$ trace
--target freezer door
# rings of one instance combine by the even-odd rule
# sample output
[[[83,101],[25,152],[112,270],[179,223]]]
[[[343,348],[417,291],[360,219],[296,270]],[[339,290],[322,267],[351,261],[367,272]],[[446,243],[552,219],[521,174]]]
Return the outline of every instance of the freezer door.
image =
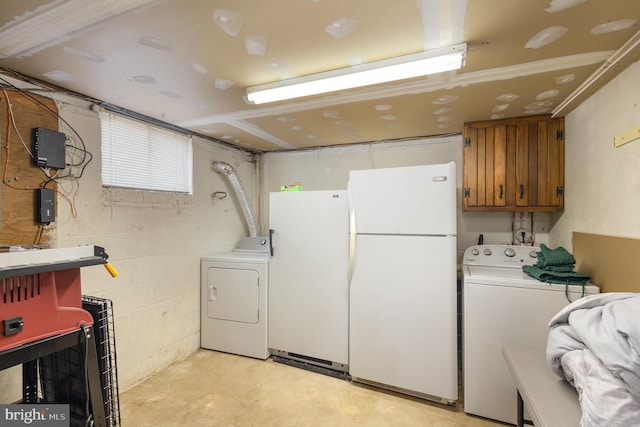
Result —
[[[313,191],[272,193],[270,199],[270,227],[274,230],[272,239],[274,252],[269,269],[269,348],[348,365],[348,269],[349,235],[348,203],[345,190],[337,191]]]
[[[456,174],[455,163],[444,164],[368,170],[350,171],[348,189],[351,208],[355,222],[355,231],[359,234],[400,234],[443,235],[456,234]]]
[[[454,237],[357,235],[355,241],[355,253],[350,290],[350,372],[354,379],[366,380],[409,391],[413,394],[428,395],[451,401],[457,401],[457,337],[456,242]]]

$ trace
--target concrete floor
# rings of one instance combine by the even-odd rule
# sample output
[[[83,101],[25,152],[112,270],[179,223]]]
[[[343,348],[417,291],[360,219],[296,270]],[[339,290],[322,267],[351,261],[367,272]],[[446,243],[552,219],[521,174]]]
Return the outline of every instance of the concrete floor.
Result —
[[[207,350],[198,350],[185,359],[166,368],[144,382],[121,394],[120,401],[122,427],[169,426],[176,427],[223,426],[227,427],[261,426],[294,427],[313,426],[376,426],[477,427],[505,426],[505,425],[465,414],[460,407],[449,407],[393,393],[387,392],[268,360],[264,361]]]

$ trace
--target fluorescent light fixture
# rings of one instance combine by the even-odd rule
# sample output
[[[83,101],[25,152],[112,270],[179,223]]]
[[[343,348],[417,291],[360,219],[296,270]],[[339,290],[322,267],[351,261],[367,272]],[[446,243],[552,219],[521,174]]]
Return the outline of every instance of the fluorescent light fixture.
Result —
[[[331,92],[400,80],[459,69],[464,65],[466,55],[467,45],[464,43],[456,45],[355,66],[251,87],[247,88],[247,99],[254,104],[260,104]]]

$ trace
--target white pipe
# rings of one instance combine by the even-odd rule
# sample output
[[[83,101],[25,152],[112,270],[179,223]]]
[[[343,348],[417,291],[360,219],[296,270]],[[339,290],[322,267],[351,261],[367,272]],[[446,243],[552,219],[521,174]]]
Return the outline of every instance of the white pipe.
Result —
[[[248,198],[244,188],[238,176],[232,166],[225,162],[221,161],[214,161],[212,164],[212,169],[217,172],[225,176],[233,188],[238,198],[250,231],[250,237],[258,237],[258,231],[257,222],[249,204]]]
[[[640,43],[640,31],[638,31],[621,47],[615,52],[595,71],[585,80],[581,84],[581,85],[557,106],[552,112],[552,117],[556,117],[587,89],[635,49]]]

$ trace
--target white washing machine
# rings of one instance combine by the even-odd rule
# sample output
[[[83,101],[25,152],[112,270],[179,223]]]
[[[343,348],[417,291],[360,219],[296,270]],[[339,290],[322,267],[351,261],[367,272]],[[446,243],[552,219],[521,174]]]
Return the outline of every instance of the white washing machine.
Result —
[[[201,258],[201,347],[214,350],[262,359],[267,359],[269,355],[267,336],[268,305],[268,266],[270,255],[268,239],[259,237],[257,247],[250,242],[248,249],[242,249],[242,243],[232,252],[211,255]]]
[[[544,283],[530,277],[521,270],[523,265],[534,265],[537,261],[537,247],[500,245],[472,246],[465,251],[463,261],[463,378],[464,410],[468,413],[516,425],[516,388],[502,355],[502,346],[506,343],[519,343],[546,348],[549,320],[566,305],[584,295],[598,293],[599,289],[593,285],[584,286],[569,286]]]

